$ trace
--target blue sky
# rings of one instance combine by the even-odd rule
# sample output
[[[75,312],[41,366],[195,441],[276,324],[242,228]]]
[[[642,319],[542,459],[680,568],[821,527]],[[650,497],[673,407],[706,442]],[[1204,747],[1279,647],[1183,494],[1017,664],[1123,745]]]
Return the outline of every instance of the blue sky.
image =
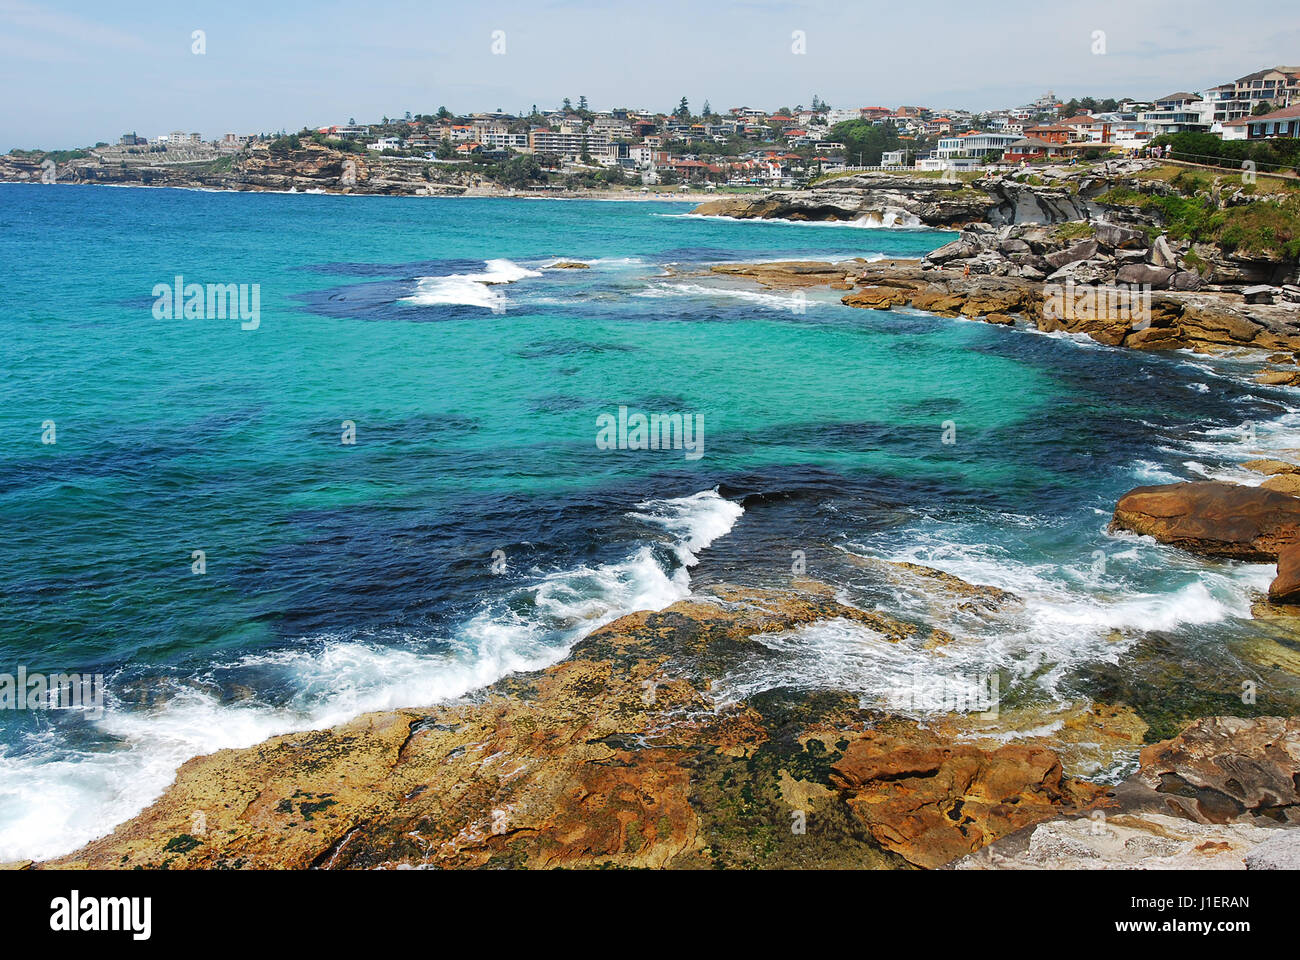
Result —
[[[916,104],[976,108],[1015,105],[1052,88],[1060,95],[1154,97],[1178,90],[1197,90],[1276,63],[1300,63],[1300,6],[1255,0],[1091,0],[1085,3],[1034,0],[877,2],[873,0],[748,1],[709,4],[691,0],[585,3],[566,0],[423,2],[372,0],[231,0],[183,3],[130,0],[0,0],[0,152],[18,146],[71,147],[115,138],[130,130],[149,137],[177,129],[205,134],[270,131],[448,108],[461,112],[553,106],[585,94],[594,108],[625,106],[670,109],[684,94],[694,106],[793,106],[818,96],[835,106]],[[193,54],[191,35],[205,30],[206,54]],[[505,31],[505,55],[492,53],[493,31]],[[792,33],[806,36],[806,55],[792,53]],[[1104,30],[1106,53],[1093,54],[1093,33]]]

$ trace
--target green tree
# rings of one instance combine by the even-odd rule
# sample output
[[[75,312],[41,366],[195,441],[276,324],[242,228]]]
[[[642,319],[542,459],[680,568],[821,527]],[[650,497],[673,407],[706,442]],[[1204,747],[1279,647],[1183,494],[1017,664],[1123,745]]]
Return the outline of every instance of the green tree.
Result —
[[[496,175],[496,179],[504,185],[514,187],[522,187],[531,182],[543,181],[545,177],[538,158],[531,154],[518,154],[501,165]]]
[[[1273,109],[1271,105],[1268,101],[1261,101],[1252,109],[1251,114],[1253,116],[1261,116],[1271,112]]]
[[[876,124],[863,120],[852,120],[833,125],[829,135],[830,140],[844,144],[850,164],[873,166],[879,164],[884,151],[897,149],[902,145],[892,122]]]
[[[674,116],[681,120],[685,121],[690,119],[690,111],[687,97],[683,96],[678,106],[674,112]]]

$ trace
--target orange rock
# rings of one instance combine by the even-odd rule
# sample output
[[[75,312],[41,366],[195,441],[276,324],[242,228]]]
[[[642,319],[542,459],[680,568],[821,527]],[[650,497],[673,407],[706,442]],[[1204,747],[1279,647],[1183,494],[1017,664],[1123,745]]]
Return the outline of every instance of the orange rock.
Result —
[[[1220,482],[1201,481],[1139,487],[1124,495],[1117,504],[1111,527],[1154,537],[1158,541],[1202,554],[1252,560],[1276,559],[1281,545],[1300,540],[1300,499],[1272,490]]]
[[[1300,603],[1300,544],[1288,544],[1280,549],[1278,557],[1277,574],[1269,588],[1269,599],[1274,603],[1296,604]]]
[[[876,841],[916,865],[929,868],[940,867],[1022,827],[1079,809],[1104,795],[1104,786],[1070,781],[1063,774],[1060,761],[1054,752],[1039,746],[1010,744],[988,753],[970,744],[948,743],[918,729],[906,740],[892,734],[870,732],[848,745],[843,757],[834,764],[831,779],[845,792],[847,805],[866,823]]]
[[[896,287],[864,287],[846,295],[840,301],[846,305],[874,309],[888,309],[893,306],[907,304],[909,297],[905,291]]]

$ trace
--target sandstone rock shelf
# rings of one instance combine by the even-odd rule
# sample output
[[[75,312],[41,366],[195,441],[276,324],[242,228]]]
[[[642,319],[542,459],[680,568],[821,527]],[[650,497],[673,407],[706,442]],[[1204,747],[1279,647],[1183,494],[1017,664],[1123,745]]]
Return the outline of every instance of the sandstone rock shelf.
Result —
[[[840,603],[827,586],[805,580],[790,590],[714,586],[658,612],[631,614],[593,632],[554,667],[505,678],[478,695],[447,705],[369,714],[330,729],[298,733],[188,761],[164,795],[138,816],[71,855],[28,867],[42,869],[91,868],[643,867],[662,868],[767,867],[936,868],[1040,824],[1120,808],[1115,789],[1073,774],[1075,751],[1118,742],[1136,754],[1143,729],[1126,710],[1095,705],[1076,710],[1057,736],[1031,736],[1010,742],[960,716],[934,725],[863,709],[848,693],[775,690],[729,706],[713,701],[712,678],[759,650],[753,637],[834,618],[855,621],[887,643],[918,637],[917,625]],[[1300,810],[1284,782],[1300,769],[1295,720],[1214,720],[1144,752],[1141,788],[1157,799],[1162,813],[1191,822],[1290,822]],[[910,564],[892,565],[896,576],[949,590],[960,603],[1015,604],[1016,597]],[[1213,774],[1216,757],[1245,757],[1231,769],[1249,771],[1230,779]]]

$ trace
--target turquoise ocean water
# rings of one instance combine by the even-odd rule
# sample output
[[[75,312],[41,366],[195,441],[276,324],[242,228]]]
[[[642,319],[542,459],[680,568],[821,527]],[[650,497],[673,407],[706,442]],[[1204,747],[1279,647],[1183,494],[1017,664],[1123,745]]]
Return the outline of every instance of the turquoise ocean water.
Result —
[[[0,596],[0,671],[103,673],[108,694],[104,712],[0,711],[0,859],[60,854],[104,832],[157,796],[186,757],[383,709],[468,694],[511,671],[554,663],[583,632],[626,611],[664,606],[704,582],[788,583],[796,556],[851,600],[939,626],[927,604],[885,588],[851,557],[912,560],[1025,595],[1024,612],[942,652],[884,644],[838,623],[772,642],[770,655],[717,682],[722,697],[782,686],[851,688],[869,701],[911,676],[1004,671],[1004,696],[1029,704],[1098,695],[1098,683],[1143,683],[1123,671],[1146,650],[1165,649],[1206,698],[1227,697],[1250,670],[1230,645],[1248,634],[1250,591],[1268,585],[1270,567],[1208,563],[1102,530],[1117,496],[1141,482],[1243,474],[1231,466],[1260,444],[1300,447],[1291,392],[1250,384],[1236,359],[1124,353],[1083,341],[901,311],[850,310],[826,289],[797,297],[707,275],[710,262],[918,255],[951,239],[943,232],[693,218],[681,203],[255,195],[95,187],[0,185]],[[598,448],[596,418],[619,410],[698,417],[701,452]],[[185,282],[258,285],[257,329],[230,318],[156,318],[154,287]],[[587,270],[547,270],[557,259],[586,261]]]

